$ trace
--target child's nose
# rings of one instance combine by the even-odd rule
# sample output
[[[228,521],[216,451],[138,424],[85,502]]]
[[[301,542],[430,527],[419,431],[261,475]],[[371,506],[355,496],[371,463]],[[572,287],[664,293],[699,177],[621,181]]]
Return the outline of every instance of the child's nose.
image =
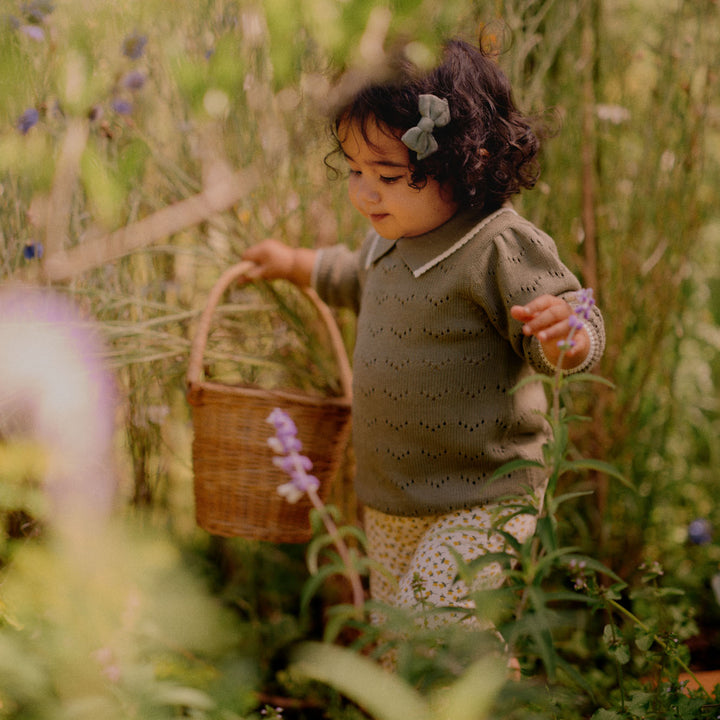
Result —
[[[380,201],[380,194],[375,184],[371,181],[363,178],[360,187],[360,194],[363,200],[373,203]]]

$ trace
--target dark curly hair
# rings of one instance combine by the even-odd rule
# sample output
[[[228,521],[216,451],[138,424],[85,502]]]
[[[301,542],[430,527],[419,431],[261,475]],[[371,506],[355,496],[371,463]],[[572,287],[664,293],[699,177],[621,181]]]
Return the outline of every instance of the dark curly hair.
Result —
[[[534,130],[532,121],[518,110],[514,102],[509,81],[492,56],[462,40],[454,39],[445,44],[441,64],[428,73],[420,73],[415,66],[406,61],[400,63],[388,81],[364,87],[337,112],[332,123],[332,130],[337,146],[331,155],[341,150],[338,132],[341,124],[350,120],[358,123],[367,142],[367,127],[373,123],[397,138],[419,122],[418,97],[429,92],[448,101],[451,115],[449,124],[432,130],[440,148],[423,160],[417,160],[416,152],[410,151],[413,186],[421,187],[429,176],[454,188],[454,199],[460,206],[477,206],[492,211],[514,194],[534,186],[539,173],[537,160],[542,132],[539,125]]]

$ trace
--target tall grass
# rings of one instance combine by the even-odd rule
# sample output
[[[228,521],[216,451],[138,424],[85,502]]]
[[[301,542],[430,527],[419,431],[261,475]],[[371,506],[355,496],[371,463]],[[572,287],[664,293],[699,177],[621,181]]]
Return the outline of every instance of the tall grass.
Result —
[[[576,410],[593,418],[574,439],[579,455],[603,458],[619,466],[635,490],[590,474],[568,479],[572,489],[590,487],[596,495],[565,504],[560,532],[634,583],[641,562],[662,559],[674,583],[690,591],[691,604],[712,627],[720,625],[717,607],[708,585],[720,562],[720,545],[689,546],[686,526],[698,516],[720,527],[716,496],[720,294],[716,264],[718,217],[718,77],[713,64],[719,10],[713,2],[594,0],[476,3],[469,0],[381,2],[206,0],[103,2],[99,0],[31,0],[6,3],[0,29],[0,282],[48,286],[73,299],[103,332],[106,360],[120,388],[117,446],[123,506],[144,507],[159,524],[208,553],[193,560],[218,573],[216,589],[241,605],[258,638],[274,649],[277,635],[301,633],[291,612],[280,612],[279,629],[262,625],[281,596],[259,569],[267,553],[287,571],[272,577],[279,584],[295,577],[297,551],[248,547],[207,539],[193,527],[189,432],[183,380],[195,325],[210,286],[249,244],[267,235],[314,248],[339,240],[355,246],[365,229],[345,200],[343,182],[329,179],[324,162],[328,146],[324,122],[331,68],[372,67],[397,42],[418,58],[432,58],[443,35],[460,33],[473,38],[482,24],[527,111],[553,110],[558,134],[546,143],[539,187],[517,200],[521,210],[556,237],[563,257],[596,292],[607,321],[608,349],[599,371],[616,385],[572,398]],[[220,308],[208,351],[208,367],[232,379],[301,385],[332,392],[332,380],[321,342],[297,315],[290,288],[233,288]],[[339,316],[351,346],[352,318]]]

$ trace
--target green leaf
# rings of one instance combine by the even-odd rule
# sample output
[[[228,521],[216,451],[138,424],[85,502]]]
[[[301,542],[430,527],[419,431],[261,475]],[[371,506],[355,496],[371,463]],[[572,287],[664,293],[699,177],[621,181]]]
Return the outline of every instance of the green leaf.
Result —
[[[338,532],[341,537],[353,537],[359,542],[362,548],[367,549],[367,539],[365,533],[360,527],[349,525],[345,525],[338,527]]]
[[[631,694],[627,707],[630,712],[636,717],[643,718],[647,716],[648,709],[652,706],[654,699],[654,694],[640,691],[636,691]]]
[[[376,720],[431,720],[430,709],[420,694],[401,680],[398,676],[389,673],[368,658],[339,647],[310,642],[301,644],[293,654],[289,668],[291,673],[328,684],[362,707]]]
[[[593,489],[589,491],[579,491],[571,493],[562,494],[553,498],[555,508],[567,501],[582,497],[593,495],[596,493]]]
[[[81,162],[81,175],[85,191],[95,214],[105,228],[114,229],[121,224],[126,204],[126,195],[124,187],[99,154],[92,148],[88,146],[85,150]]]
[[[479,720],[488,717],[488,713],[497,695],[507,678],[507,672],[503,662],[498,662],[497,658],[485,657],[475,663],[450,687],[444,692],[435,694],[432,700],[432,705],[437,718],[452,718],[452,720]]]
[[[319,562],[319,556],[322,551],[333,544],[332,538],[328,534],[324,534],[315,537],[308,545],[306,551],[306,564],[312,576],[318,572]]]
[[[635,639],[635,643],[638,648],[642,651],[646,652],[651,648],[654,643],[656,638],[654,633],[640,633]]]
[[[615,598],[620,597],[619,593],[627,587],[627,583],[613,571],[599,560],[585,555],[572,555],[565,560],[569,561],[574,560],[584,564],[584,569],[597,572],[611,578],[617,582],[612,587],[613,592],[618,593]]]
[[[615,388],[615,385],[610,380],[598,375],[590,373],[579,373],[575,374],[569,375],[563,377],[563,384],[572,384],[580,382],[596,382],[605,385],[610,388]]]
[[[138,139],[134,139],[125,146],[120,153],[118,159],[118,171],[120,179],[128,190],[140,185],[144,174],[146,162],[151,153],[150,149],[144,141]]]
[[[600,709],[592,716],[591,720],[622,720],[625,716],[612,710],[606,709]]]
[[[535,382],[539,382],[546,385],[551,388],[554,384],[554,377],[537,373],[532,375],[527,376],[522,379],[510,390],[510,394],[513,394],[526,385]]]
[[[518,469],[527,468],[541,468],[546,467],[542,462],[524,459],[516,459],[504,464],[493,473],[489,481],[490,482]]]
[[[168,683],[163,683],[158,689],[156,693],[156,700],[161,703],[167,705],[180,707],[191,708],[202,711],[211,711],[215,706],[215,702],[210,696],[203,692],[194,688],[179,686]]]
[[[301,610],[305,611],[312,599],[326,580],[334,574],[342,574],[342,569],[329,565],[325,565],[309,578],[304,585],[301,594]]]
[[[323,636],[323,640],[327,643],[333,642],[338,636],[342,630],[352,622],[357,622],[359,618],[358,615],[358,610],[353,604],[343,604],[330,607],[327,611],[327,618],[324,629]]]
[[[630,654],[628,646],[622,637],[618,628],[611,624],[605,626],[603,633],[603,641],[607,647],[608,653],[612,659],[621,665],[627,664],[630,660]]]
[[[582,459],[574,461],[563,461],[562,466],[562,472],[585,470],[589,469],[604,473],[621,481],[625,486],[634,491],[636,490],[620,471],[612,465],[603,461],[592,459]]]

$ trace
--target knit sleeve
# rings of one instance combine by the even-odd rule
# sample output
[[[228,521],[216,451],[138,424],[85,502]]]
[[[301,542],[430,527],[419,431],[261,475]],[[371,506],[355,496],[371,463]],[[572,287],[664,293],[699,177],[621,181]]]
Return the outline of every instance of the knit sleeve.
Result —
[[[352,251],[344,245],[335,245],[318,251],[312,275],[312,283],[319,296],[327,303],[332,306],[349,308],[358,313],[360,300],[360,266],[359,251]]]
[[[546,359],[537,338],[524,336],[521,323],[510,316],[510,308],[515,305],[524,305],[541,294],[549,294],[561,297],[573,305],[580,283],[573,273],[562,263],[553,239],[524,219],[498,234],[486,245],[482,260],[485,267],[484,281],[477,280],[478,300],[499,332],[508,339],[517,354],[526,359],[535,370],[547,374],[555,373],[555,369]],[[600,311],[595,306],[585,326],[591,339],[591,349],[586,361],[571,372],[580,372],[594,366],[603,353],[605,341],[604,325]],[[483,270],[479,264],[470,271],[477,277]]]

